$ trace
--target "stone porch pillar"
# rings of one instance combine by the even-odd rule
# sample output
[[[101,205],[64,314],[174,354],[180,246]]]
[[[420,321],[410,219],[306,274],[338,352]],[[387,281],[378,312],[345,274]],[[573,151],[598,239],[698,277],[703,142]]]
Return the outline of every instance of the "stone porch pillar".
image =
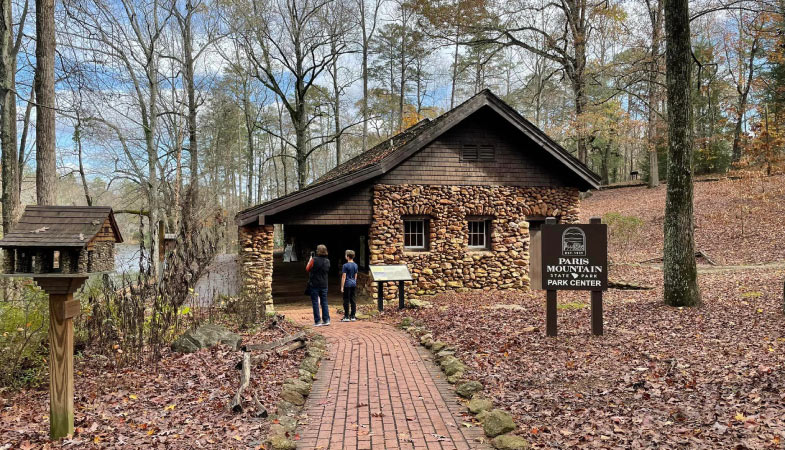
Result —
[[[241,266],[241,274],[243,285],[243,295],[260,297],[265,314],[275,314],[272,295],[273,258],[274,242],[273,244],[274,227],[271,225],[251,226],[242,226],[238,228],[239,253]]]

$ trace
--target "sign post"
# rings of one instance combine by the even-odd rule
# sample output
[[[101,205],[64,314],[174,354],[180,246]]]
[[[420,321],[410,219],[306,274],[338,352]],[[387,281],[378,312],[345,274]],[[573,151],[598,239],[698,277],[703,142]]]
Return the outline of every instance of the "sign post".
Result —
[[[383,291],[384,282],[397,281],[398,283],[399,309],[405,308],[405,281],[412,281],[413,279],[406,265],[371,265],[370,268],[373,279],[373,281],[378,283],[377,291],[378,305],[378,310],[383,312],[383,304],[384,300]]]
[[[557,290],[591,290],[591,328],[594,335],[603,335],[603,320],[602,291],[606,290],[608,285],[607,270],[608,266],[607,253],[607,225],[601,223],[601,219],[596,217],[590,219],[590,224],[557,224],[555,217],[546,218],[541,233],[541,278],[539,286],[547,291],[546,302],[546,336],[557,336]]]

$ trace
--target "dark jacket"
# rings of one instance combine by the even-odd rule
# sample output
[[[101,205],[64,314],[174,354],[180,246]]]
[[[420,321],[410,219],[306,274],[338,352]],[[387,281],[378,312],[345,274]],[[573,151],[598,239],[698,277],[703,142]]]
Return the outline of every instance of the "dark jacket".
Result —
[[[313,257],[313,265],[309,272],[309,284],[311,288],[324,289],[328,288],[328,276],[330,268],[330,262],[328,258],[320,256]]]

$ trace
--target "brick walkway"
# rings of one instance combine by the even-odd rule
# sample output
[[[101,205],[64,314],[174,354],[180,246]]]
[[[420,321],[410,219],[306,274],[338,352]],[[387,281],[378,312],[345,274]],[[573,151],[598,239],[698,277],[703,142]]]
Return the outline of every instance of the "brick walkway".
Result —
[[[298,430],[300,437],[298,449],[489,449],[489,445],[483,443],[484,436],[480,427],[465,428],[461,423],[468,420],[467,413],[425,349],[413,345],[407,335],[391,327],[371,322],[358,321],[353,323],[334,322],[331,326],[318,329],[328,339],[329,353],[323,360],[305,407],[307,420]],[[301,323],[311,323],[310,310],[281,311]]]

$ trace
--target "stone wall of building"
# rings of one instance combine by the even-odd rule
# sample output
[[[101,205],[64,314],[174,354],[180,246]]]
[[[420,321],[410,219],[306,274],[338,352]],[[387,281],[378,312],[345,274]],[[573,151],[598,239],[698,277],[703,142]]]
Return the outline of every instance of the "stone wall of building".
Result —
[[[115,259],[114,251],[115,245],[113,242],[99,241],[93,243],[92,250],[88,250],[88,265],[87,272],[91,273],[113,271]]]
[[[407,296],[412,297],[434,294],[445,290],[492,289],[529,289],[529,234],[527,216],[555,216],[565,223],[577,222],[579,209],[579,191],[574,188],[540,188],[492,186],[375,185],[373,200],[373,220],[370,230],[369,244],[371,264],[407,264],[414,279],[413,283],[407,283]],[[404,216],[426,216],[429,220],[430,243],[427,251],[404,251],[403,220]],[[491,220],[491,242],[487,250],[469,250],[467,217],[485,217]],[[385,289],[385,298],[392,299],[397,298],[397,285],[389,282]]]
[[[274,313],[272,294],[273,257],[274,245],[274,228],[271,224],[264,226],[245,226],[239,227],[238,232],[239,253],[242,273],[241,277],[243,281],[243,295],[250,295],[259,296],[267,314]]]

